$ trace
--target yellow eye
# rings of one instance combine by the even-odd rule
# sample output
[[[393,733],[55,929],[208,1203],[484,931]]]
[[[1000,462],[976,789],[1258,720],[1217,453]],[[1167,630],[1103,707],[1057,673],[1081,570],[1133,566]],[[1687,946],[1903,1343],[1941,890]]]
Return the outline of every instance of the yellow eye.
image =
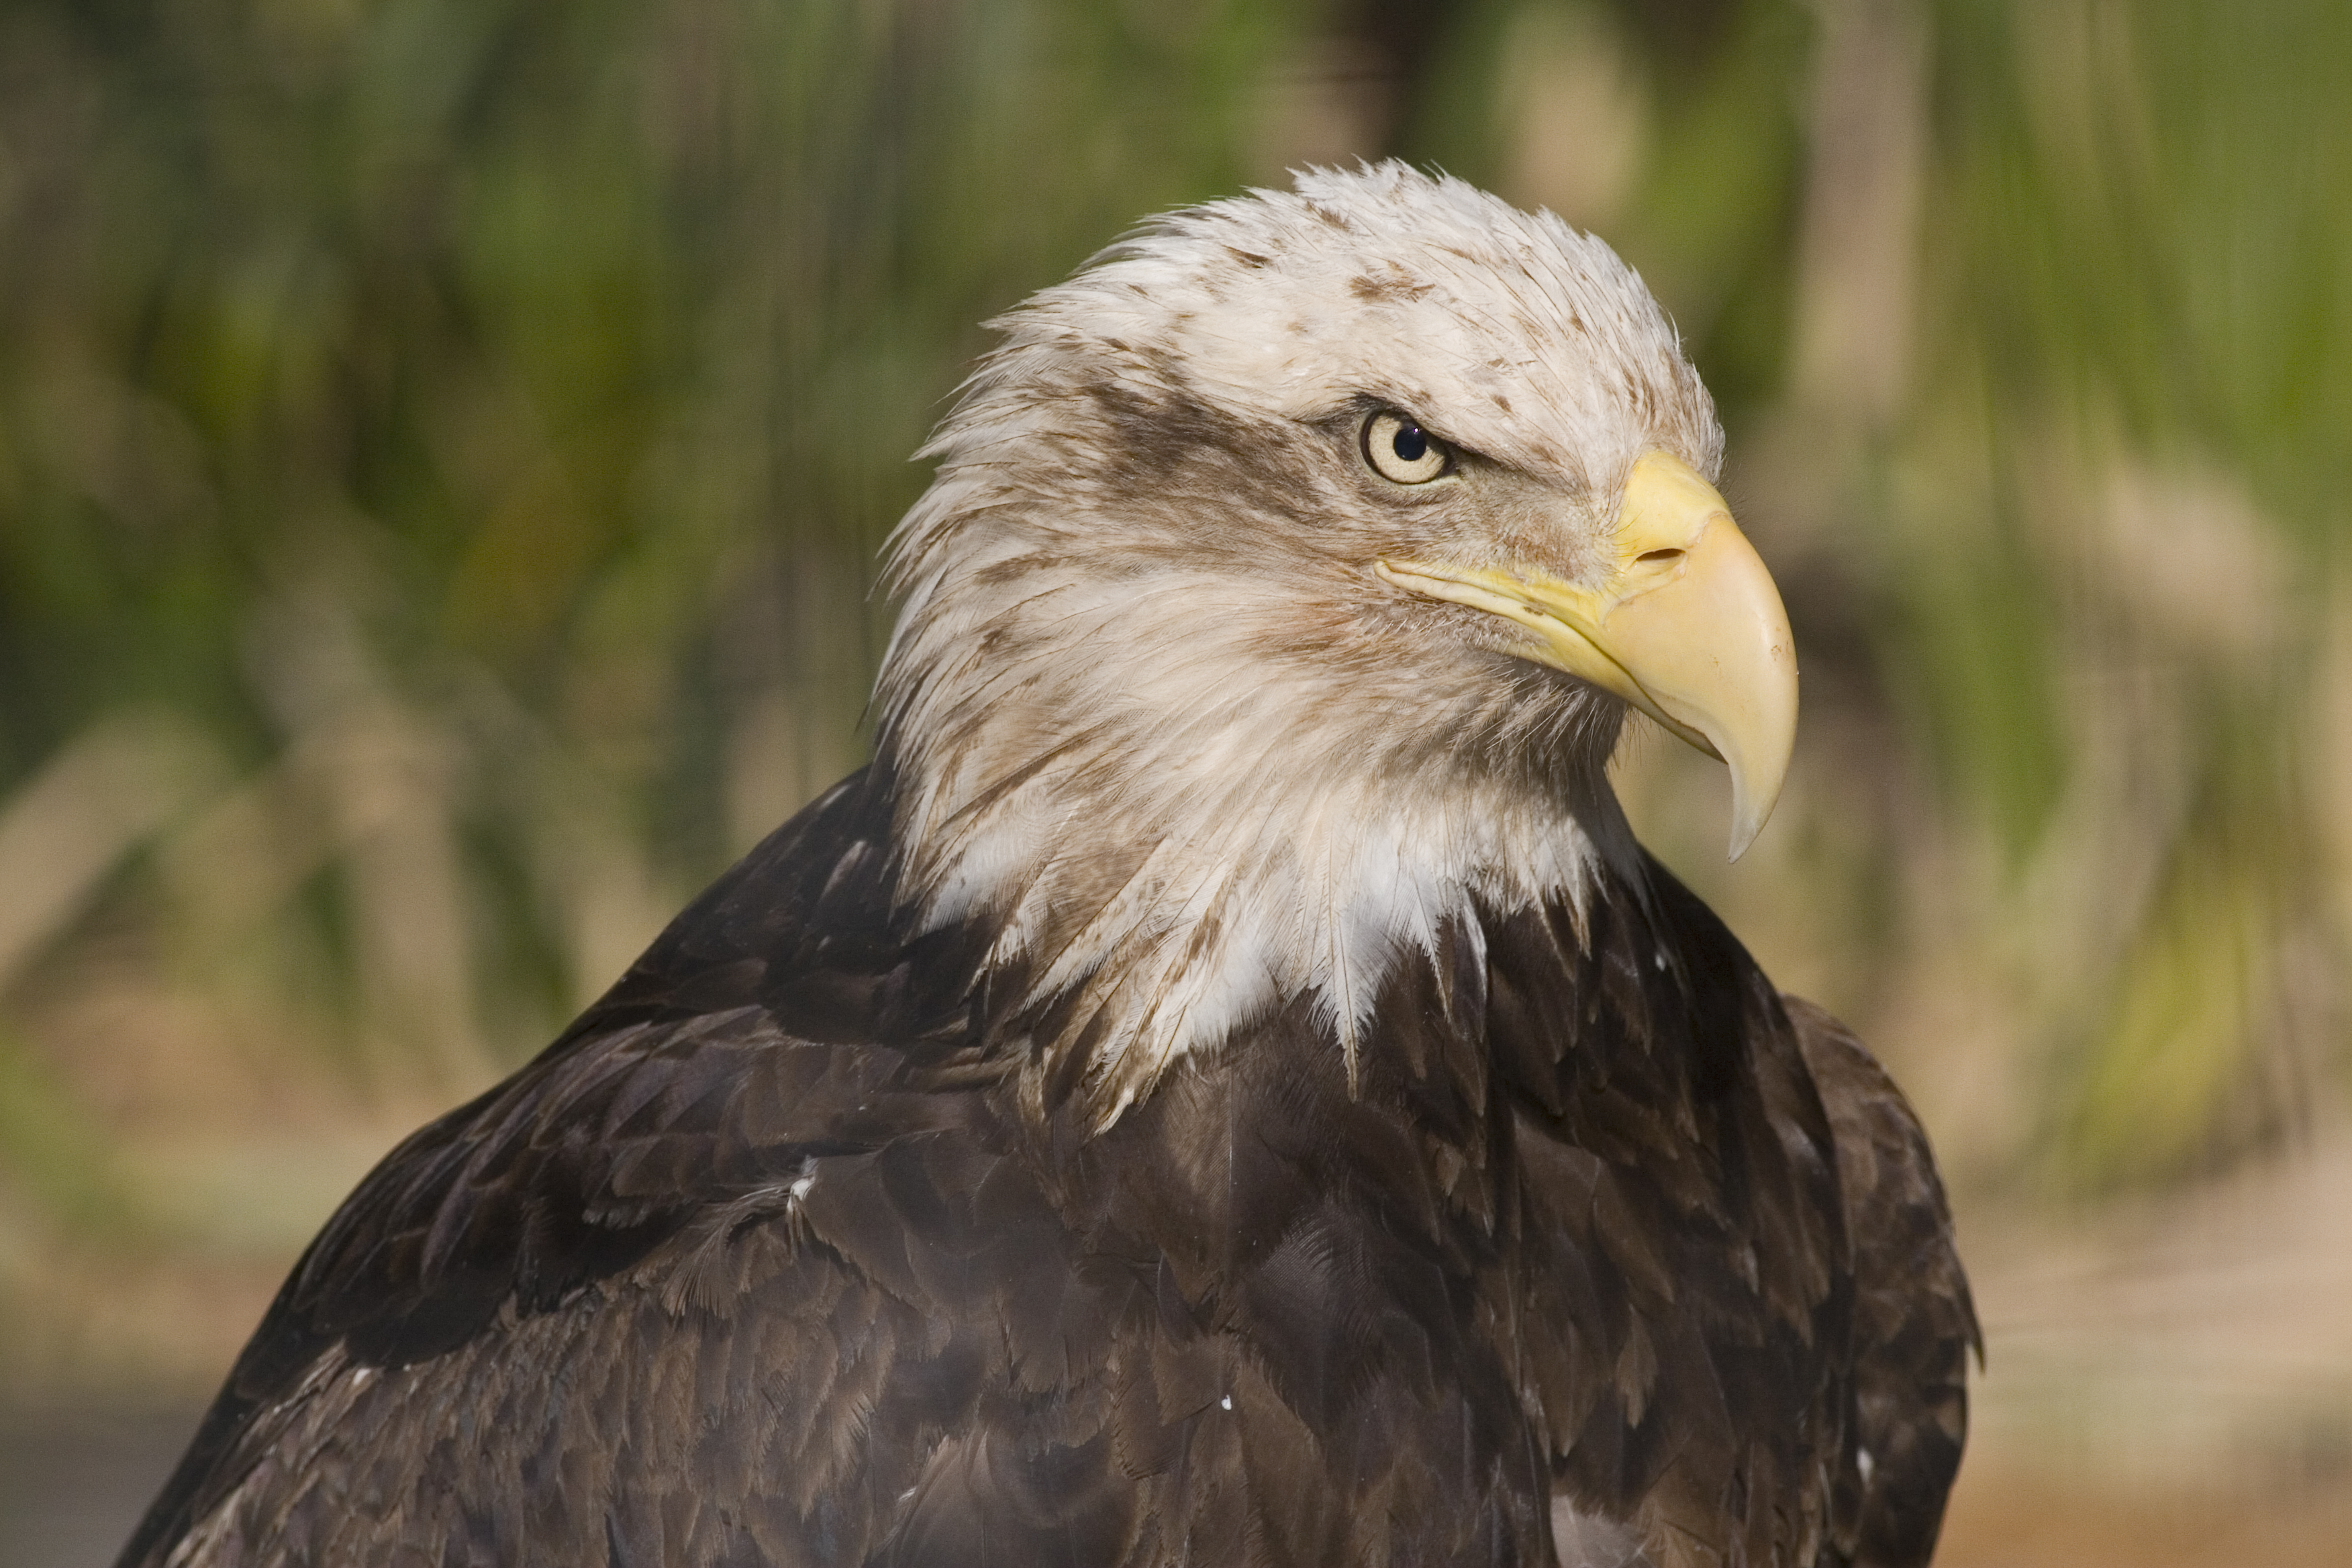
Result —
[[[1370,466],[1383,478],[1402,485],[1419,485],[1441,477],[1453,468],[1452,453],[1443,443],[1429,436],[1413,419],[1391,410],[1381,410],[1369,416],[1362,427],[1360,438],[1363,456]]]

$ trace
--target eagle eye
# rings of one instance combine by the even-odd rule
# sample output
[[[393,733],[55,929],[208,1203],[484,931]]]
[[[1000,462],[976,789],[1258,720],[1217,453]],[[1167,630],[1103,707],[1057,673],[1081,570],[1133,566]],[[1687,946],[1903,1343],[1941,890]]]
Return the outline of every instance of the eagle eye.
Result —
[[[1453,454],[1444,443],[1427,434],[1413,419],[1394,410],[1382,409],[1368,416],[1360,430],[1360,446],[1365,461],[1381,477],[1399,485],[1421,485],[1449,473],[1454,467]]]

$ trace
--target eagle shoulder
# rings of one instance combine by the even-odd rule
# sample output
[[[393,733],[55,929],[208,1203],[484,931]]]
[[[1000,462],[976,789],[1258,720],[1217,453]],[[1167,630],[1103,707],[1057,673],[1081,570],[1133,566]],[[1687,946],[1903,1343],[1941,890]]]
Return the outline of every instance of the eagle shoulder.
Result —
[[[683,912],[612,991],[520,1072],[404,1140],[352,1193],[299,1262],[121,1558],[122,1564],[492,1560],[512,1563],[715,1563],[749,1550],[772,1563],[862,1560],[888,1523],[892,1496],[851,1496],[848,1475],[912,1484],[929,1431],[959,1419],[979,1350],[940,1331],[944,1305],[922,1268],[944,1230],[963,1253],[992,1232],[952,1204],[992,1195],[994,1233],[1034,1240],[1048,1219],[1032,1184],[1008,1181],[966,1047],[969,958],[951,931],[908,943],[889,928],[887,779],[858,774],[777,832]]]
[[[1924,1568],[1933,1552],[1967,1431],[1966,1371],[1969,1353],[1982,1354],[1981,1334],[1957,1249],[1948,1205],[1924,1128],[1897,1085],[1853,1033],[1821,1007],[1796,996],[1782,997],[1834,1131],[1846,1226],[1853,1252],[1853,1437],[1836,1482],[1832,1538],[1835,1563],[1871,1568]]]

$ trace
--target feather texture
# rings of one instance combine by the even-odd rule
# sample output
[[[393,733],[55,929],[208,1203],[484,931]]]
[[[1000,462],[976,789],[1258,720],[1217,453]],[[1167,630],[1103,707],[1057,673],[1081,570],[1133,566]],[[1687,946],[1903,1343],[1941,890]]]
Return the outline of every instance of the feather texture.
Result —
[[[991,1011],[985,929],[909,933],[889,907],[889,781],[877,771],[838,789],[714,887],[567,1037],[512,1081],[410,1139],[361,1187],[290,1279],[125,1563],[832,1564],[1551,1562],[1556,1517],[1604,1542],[1644,1541],[1654,1563],[1922,1562],[1957,1446],[1958,1370],[1973,1326],[1915,1122],[1857,1047],[1810,1008],[1798,1026],[1728,933],[1660,871],[1592,900],[1587,941],[1559,909],[1488,917],[1389,973],[1352,1091],[1327,1022],[1297,1004],[1186,1061],[1113,1129],[1097,1133],[1067,1082],[1024,1107],[1017,1050],[1045,1022]],[[1840,1176],[1895,1163],[1841,1205]]]
[[[1927,1560],[1962,1438],[1973,1318],[1926,1141],[1897,1091],[1841,1027],[1776,992],[1722,924],[1636,846],[1605,778],[1623,712],[1614,698],[1518,657],[1491,617],[1391,592],[1370,568],[1385,550],[1458,549],[1569,575],[1602,558],[1616,486],[1643,449],[1713,474],[1721,433],[1664,317],[1605,246],[1460,186],[1385,165],[1167,218],[1020,311],[931,449],[941,468],[895,547],[906,607],[882,677],[878,760],[782,827],[689,907],[607,995],[514,1078],[412,1136],[363,1181],[299,1263],[122,1559],[123,1568],[1071,1564],[1071,1568],[1472,1563],[1586,1568],[1910,1568]],[[1354,436],[1370,410],[1410,407],[1457,456],[1461,482],[1406,494],[1366,471]]]

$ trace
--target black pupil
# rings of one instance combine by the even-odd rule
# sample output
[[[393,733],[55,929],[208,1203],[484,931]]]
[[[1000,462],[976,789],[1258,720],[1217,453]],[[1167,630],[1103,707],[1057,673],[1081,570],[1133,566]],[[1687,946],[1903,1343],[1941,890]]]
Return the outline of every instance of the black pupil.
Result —
[[[1428,441],[1423,432],[1414,424],[1406,421],[1397,427],[1391,438],[1392,450],[1397,458],[1407,464],[1418,463],[1428,453]]]

